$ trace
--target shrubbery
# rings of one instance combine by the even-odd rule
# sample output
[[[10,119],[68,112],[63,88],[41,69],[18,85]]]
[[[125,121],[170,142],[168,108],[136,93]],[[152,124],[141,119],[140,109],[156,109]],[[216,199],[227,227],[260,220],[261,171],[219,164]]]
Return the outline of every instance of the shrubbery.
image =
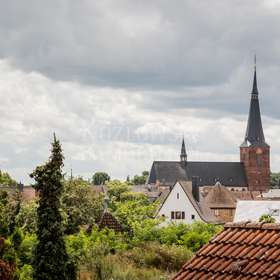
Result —
[[[104,195],[94,193],[89,183],[81,178],[62,179],[64,190],[61,196],[61,214],[67,253],[70,263],[75,263],[78,268],[78,274],[85,279],[110,279],[123,280],[168,279],[202,246],[207,243],[212,236],[219,231],[221,227],[198,222],[190,225],[172,223],[162,226],[162,220],[153,218],[158,207],[158,203],[151,203],[144,194],[133,192],[129,184],[115,180],[107,183],[109,201],[108,202],[109,210],[123,226],[125,232],[119,233],[107,229],[99,230],[96,224],[103,210]],[[9,197],[4,193],[0,193],[0,218],[2,234],[6,237],[5,245],[2,249],[0,257],[6,263],[11,262],[16,269],[14,275],[20,280],[31,280],[33,271],[32,266],[33,253],[37,243],[36,233],[37,227],[37,216],[36,212],[38,205],[37,201],[20,203],[20,209],[16,209],[16,197]],[[14,225],[10,226],[10,217],[13,217]]]

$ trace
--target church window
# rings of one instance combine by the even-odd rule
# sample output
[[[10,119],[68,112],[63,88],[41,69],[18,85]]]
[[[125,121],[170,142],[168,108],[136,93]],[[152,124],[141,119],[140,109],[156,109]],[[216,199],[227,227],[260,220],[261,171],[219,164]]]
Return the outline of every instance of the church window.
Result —
[[[177,193],[177,199],[179,199],[179,193]]]

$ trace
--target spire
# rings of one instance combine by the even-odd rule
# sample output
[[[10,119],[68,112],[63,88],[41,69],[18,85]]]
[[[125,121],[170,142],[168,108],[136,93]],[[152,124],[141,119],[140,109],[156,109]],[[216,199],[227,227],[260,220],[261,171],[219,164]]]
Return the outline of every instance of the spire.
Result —
[[[186,148],[185,147],[184,137],[183,135],[181,150],[180,158],[181,162],[186,162],[187,160]]]
[[[253,89],[252,87],[251,98],[250,107],[248,120],[247,127],[244,144],[247,145],[266,145],[262,125],[260,109],[258,95],[257,81],[256,68],[256,55],[255,57],[254,74]]]
[[[254,78],[253,83],[252,94],[258,94],[257,82],[256,67],[256,54],[254,57]]]

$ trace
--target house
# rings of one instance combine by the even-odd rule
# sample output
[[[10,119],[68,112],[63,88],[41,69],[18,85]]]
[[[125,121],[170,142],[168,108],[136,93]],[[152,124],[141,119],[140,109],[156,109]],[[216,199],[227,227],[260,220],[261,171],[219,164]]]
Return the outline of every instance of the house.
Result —
[[[264,198],[258,197],[261,192],[253,191],[255,192],[247,191],[230,191],[227,187],[223,186],[218,182],[213,186],[198,187],[197,180],[195,176],[192,181],[177,181],[173,188],[162,190],[159,200],[161,205],[157,214],[157,217],[164,216],[166,221],[175,221],[179,222],[190,223],[196,220],[199,221],[203,221],[211,223],[223,223],[232,222],[234,219],[236,209],[236,205],[239,200],[250,201],[259,200]],[[195,188],[197,188],[197,195]]]
[[[217,280],[221,279],[232,280],[273,280],[280,279],[280,224],[252,223],[230,223],[226,224],[223,231],[217,235],[206,245],[202,247],[190,261],[183,265],[182,269],[172,280],[188,280],[213,279]]]
[[[228,222],[232,222],[234,217],[236,206],[236,198],[234,194],[235,193],[231,191],[227,188],[221,185],[218,181],[215,186],[211,187],[206,190],[206,188],[202,189],[205,196],[205,202],[209,208],[210,208],[212,213],[216,218],[218,220],[223,223]]]
[[[199,187],[196,180],[194,178],[192,182],[188,181],[180,181],[176,182],[172,189],[163,193],[162,203],[157,213],[157,217],[164,217],[166,222],[174,222],[191,223],[195,221],[203,221],[208,223],[212,223],[216,222],[215,217],[211,214],[211,210],[208,208],[204,202],[204,200],[199,191]]]
[[[249,221],[258,222],[260,217],[265,214],[272,216],[276,221],[280,223],[280,200],[260,200],[256,201],[238,201],[234,218],[234,222]]]
[[[159,187],[171,187],[178,181],[190,181],[193,176],[198,177],[198,182],[199,186],[214,186],[218,181],[223,185],[231,189],[236,190],[267,191],[270,187],[270,146],[266,143],[263,131],[261,117],[259,102],[259,94],[257,85],[256,66],[255,64],[253,84],[251,95],[249,114],[246,133],[243,141],[240,147],[240,161],[236,162],[214,162],[188,161],[184,138],[182,142],[181,152],[179,161],[154,161],[151,168],[147,184],[151,185],[155,185]]]

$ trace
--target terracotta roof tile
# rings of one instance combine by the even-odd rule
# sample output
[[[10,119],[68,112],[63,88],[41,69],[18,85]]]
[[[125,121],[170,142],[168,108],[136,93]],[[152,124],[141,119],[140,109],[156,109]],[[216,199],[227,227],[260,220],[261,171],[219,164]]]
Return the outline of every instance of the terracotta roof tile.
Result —
[[[242,223],[230,223],[225,225],[225,229],[215,237],[208,244],[201,248],[194,258],[184,265],[174,280],[198,279],[233,280],[273,279],[280,279],[280,224],[253,223]]]
[[[107,212],[104,212],[100,220],[99,224],[99,228],[103,229],[104,228],[108,228],[119,232],[123,231],[123,229],[121,225],[114,216],[110,213],[106,211]]]

